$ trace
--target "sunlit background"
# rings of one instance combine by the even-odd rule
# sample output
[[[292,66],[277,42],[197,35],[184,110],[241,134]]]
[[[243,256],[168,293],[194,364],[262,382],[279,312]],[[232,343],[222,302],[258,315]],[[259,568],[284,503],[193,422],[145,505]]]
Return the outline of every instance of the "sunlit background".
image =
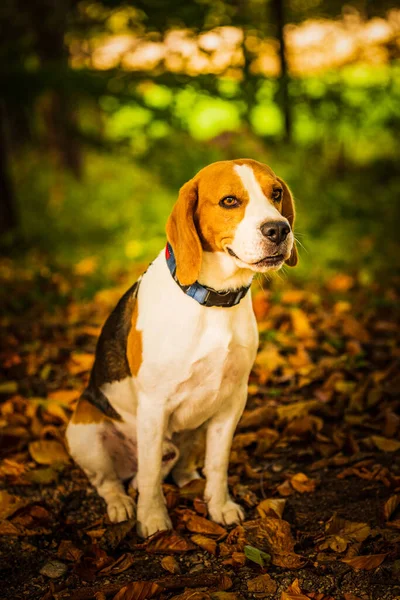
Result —
[[[181,185],[203,166],[215,160],[248,157],[267,163],[290,184],[297,202],[301,266],[283,276],[322,279],[344,271],[363,284],[390,275],[399,264],[398,233],[400,86],[400,12],[393,1],[361,0],[351,3],[316,0],[191,0],[150,0],[125,3],[116,0],[55,2],[40,0],[22,5],[16,0],[6,0],[1,9],[1,150],[0,173],[1,281],[21,285],[35,278],[57,284],[59,274],[71,270],[86,277],[83,293],[90,295],[116,278],[132,276],[165,245],[164,223]]]

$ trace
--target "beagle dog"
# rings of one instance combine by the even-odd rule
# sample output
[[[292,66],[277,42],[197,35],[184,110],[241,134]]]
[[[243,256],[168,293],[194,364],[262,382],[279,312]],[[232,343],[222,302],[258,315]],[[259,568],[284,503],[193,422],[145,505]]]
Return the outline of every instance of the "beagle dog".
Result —
[[[170,472],[177,485],[181,486],[199,476],[192,463],[190,449],[205,431],[205,495],[211,520],[228,525],[239,522],[244,516],[242,508],[230,499],[227,482],[228,463],[233,435],[246,403],[248,378],[257,352],[258,334],[249,288],[255,273],[277,270],[285,263],[293,267],[298,260],[293,231],[295,214],[293,199],[287,185],[269,167],[254,160],[240,159],[210,164],[182,187],[166,226],[168,244],[137,282],[123,296],[103,327],[97,346],[95,360],[88,386],[79,400],[66,432],[70,453],[106,503],[109,519],[115,523],[131,518],[135,508],[133,500],[125,491],[123,481],[131,480],[138,489],[137,524],[139,534],[143,537],[172,527],[161,488],[163,478]]]

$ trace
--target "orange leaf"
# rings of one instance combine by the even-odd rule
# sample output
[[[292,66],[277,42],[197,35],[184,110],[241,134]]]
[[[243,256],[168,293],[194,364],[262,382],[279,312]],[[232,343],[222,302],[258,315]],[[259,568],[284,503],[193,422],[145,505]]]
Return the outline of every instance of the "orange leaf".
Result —
[[[191,532],[217,536],[219,537],[227,534],[227,531],[222,527],[216,523],[188,511],[188,512],[184,514],[183,519],[186,525],[186,528]]]
[[[281,600],[309,600],[309,596],[304,595],[301,590],[298,579],[295,579],[292,583],[287,589],[287,590],[282,592],[281,596]]]
[[[400,494],[394,494],[396,495],[390,497],[385,503],[383,507],[383,515],[387,521],[390,518],[400,503]]]
[[[173,531],[160,531],[150,537],[146,544],[146,551],[150,553],[184,553],[196,549],[195,545],[184,537]]]
[[[161,562],[161,566],[167,571],[173,574],[177,574],[181,572],[180,569],[179,565],[176,560],[173,556],[166,556],[162,558]]]
[[[302,472],[296,474],[291,477],[290,482],[293,488],[300,493],[314,492],[316,487],[316,480],[310,479]]]
[[[354,558],[348,559],[343,559],[340,561],[350,565],[353,569],[370,570],[377,568],[384,560],[387,554],[377,554],[375,555],[368,555],[358,556]]]
[[[156,583],[148,581],[135,581],[137,582],[132,582],[127,585],[122,587],[119,591],[114,597],[113,600],[145,600],[153,598],[159,595],[164,589]]]
[[[201,534],[196,534],[192,536],[191,535],[191,540],[197,545],[207,551],[214,555],[216,555],[217,548],[217,544],[216,541]]]

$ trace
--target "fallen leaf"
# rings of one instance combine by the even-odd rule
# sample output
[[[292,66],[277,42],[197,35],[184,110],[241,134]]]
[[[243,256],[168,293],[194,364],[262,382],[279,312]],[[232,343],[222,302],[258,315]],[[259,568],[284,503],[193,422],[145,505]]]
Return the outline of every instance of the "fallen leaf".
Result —
[[[201,534],[196,534],[192,536],[191,535],[191,540],[198,546],[209,552],[214,555],[216,555],[217,551],[217,545],[216,541]]]
[[[300,472],[294,475],[290,479],[290,484],[297,492],[302,493],[307,493],[314,492],[316,487],[316,480],[310,479],[305,474]]]
[[[295,579],[286,590],[282,592],[281,596],[281,600],[309,600],[309,596],[302,593],[298,579]]]
[[[396,451],[400,449],[400,441],[395,440],[386,438],[381,436],[373,435],[371,439],[377,448],[385,452],[392,452]]]
[[[385,502],[383,509],[384,518],[388,521],[400,503],[400,494],[396,494],[392,496]]]
[[[277,583],[272,579],[270,575],[266,574],[262,574],[252,579],[247,581],[247,588],[249,592],[256,595],[257,598],[261,594],[275,594],[277,587]]]
[[[117,575],[129,569],[134,563],[134,556],[130,553],[126,553],[121,555],[118,559],[111,564],[107,566],[100,571],[100,574],[105,575]]]
[[[69,405],[79,398],[80,394],[80,390],[62,389],[61,390],[57,390],[49,393],[48,397],[55,402],[61,403],[62,404]]]
[[[271,555],[264,552],[250,545],[246,545],[244,548],[244,554],[246,558],[255,563],[263,567],[271,562]]]
[[[289,523],[285,520],[270,517],[266,517],[258,520],[246,522],[243,524],[250,541],[254,547],[258,548],[268,553],[272,553],[272,563],[277,566],[285,567],[290,569],[294,568],[298,568],[304,564],[304,559],[294,552],[294,542],[291,532]]]
[[[68,370],[71,375],[76,375],[81,373],[87,371],[91,370],[94,360],[94,355],[89,353],[79,353],[75,352],[70,355],[70,359],[67,365]]]
[[[63,563],[54,560],[46,563],[41,569],[40,574],[44,575],[52,579],[56,579],[61,577],[65,575],[67,571],[67,566]]]
[[[321,550],[329,548],[339,553],[344,552],[351,543],[358,542],[362,542],[369,536],[371,529],[368,524],[361,522],[352,522],[335,515],[326,523],[326,540],[319,545],[319,549]]]
[[[263,500],[259,503],[256,509],[261,518],[269,516],[275,517],[282,518],[283,513],[286,502],[286,499],[276,498],[271,498]]]
[[[37,463],[42,464],[65,463],[69,462],[69,457],[64,447],[60,442],[53,440],[40,440],[29,443],[29,451],[32,457]]]
[[[374,555],[364,555],[349,559],[342,559],[341,561],[351,566],[353,569],[370,570],[377,568],[384,560],[387,555],[385,554],[378,554]]]
[[[204,492],[205,486],[205,479],[195,479],[191,481],[179,489],[179,493],[181,498],[194,500],[197,497],[202,497]]]
[[[27,499],[9,494],[6,490],[0,490],[0,520],[6,519],[12,515],[18,510],[22,507],[27,505],[30,502]]]
[[[292,308],[291,313],[292,324],[294,332],[297,337],[302,339],[311,337],[314,335],[314,331],[310,324],[307,314],[303,310],[299,308]]]
[[[81,558],[83,554],[83,551],[75,547],[71,540],[62,540],[60,544],[57,552],[57,556],[62,559],[74,562],[78,562]]]
[[[196,549],[196,547],[193,543],[174,531],[160,531],[149,538],[145,545],[146,551],[149,553],[176,553],[178,554],[187,552]]]
[[[159,595],[164,590],[161,586],[156,583],[148,581],[136,581],[128,584],[122,587],[118,593],[114,596],[113,600],[145,600],[153,598]]]
[[[181,572],[180,567],[176,560],[173,556],[166,556],[162,558],[161,563],[162,568],[169,572],[173,574],[176,574]]]
[[[315,400],[306,400],[308,401],[296,402],[291,404],[279,406],[277,409],[278,416],[280,420],[285,421],[289,421],[307,415],[312,410],[319,406],[319,402]]]
[[[172,597],[170,600],[211,600],[211,596],[208,592],[202,591],[193,590],[189,589],[190,590],[185,590],[183,593]]]
[[[184,514],[182,519],[186,526],[188,530],[194,533],[200,533],[208,535],[212,535],[220,537],[226,535],[227,531],[219,525],[194,513],[188,511]]]

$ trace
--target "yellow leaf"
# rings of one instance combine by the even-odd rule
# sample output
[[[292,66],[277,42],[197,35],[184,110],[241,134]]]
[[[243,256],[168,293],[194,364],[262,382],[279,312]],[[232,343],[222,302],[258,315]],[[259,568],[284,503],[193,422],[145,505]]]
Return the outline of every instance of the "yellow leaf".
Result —
[[[269,498],[271,499],[266,499],[260,502],[260,503],[257,507],[257,511],[261,518],[262,517],[271,516],[275,516],[279,518],[282,518],[283,513],[286,502],[286,499],[276,498]]]
[[[69,457],[64,447],[60,442],[53,440],[40,440],[29,443],[29,451],[32,457],[38,464],[42,464],[65,463],[69,461]]]
[[[13,514],[20,508],[28,504],[29,501],[23,498],[9,494],[6,490],[0,490],[0,520],[6,519]]]
[[[291,316],[293,329],[295,334],[299,338],[308,338],[313,336],[314,332],[309,322],[309,320],[305,312],[301,309],[297,308],[293,308],[291,311]]]
[[[392,452],[396,451],[400,449],[400,441],[395,440],[375,435],[372,435],[371,439],[377,448],[385,452]]]
[[[375,555],[370,555],[358,556],[354,558],[348,559],[342,559],[341,563],[343,562],[351,566],[353,569],[370,570],[377,568],[384,560],[387,554],[377,554]]]

